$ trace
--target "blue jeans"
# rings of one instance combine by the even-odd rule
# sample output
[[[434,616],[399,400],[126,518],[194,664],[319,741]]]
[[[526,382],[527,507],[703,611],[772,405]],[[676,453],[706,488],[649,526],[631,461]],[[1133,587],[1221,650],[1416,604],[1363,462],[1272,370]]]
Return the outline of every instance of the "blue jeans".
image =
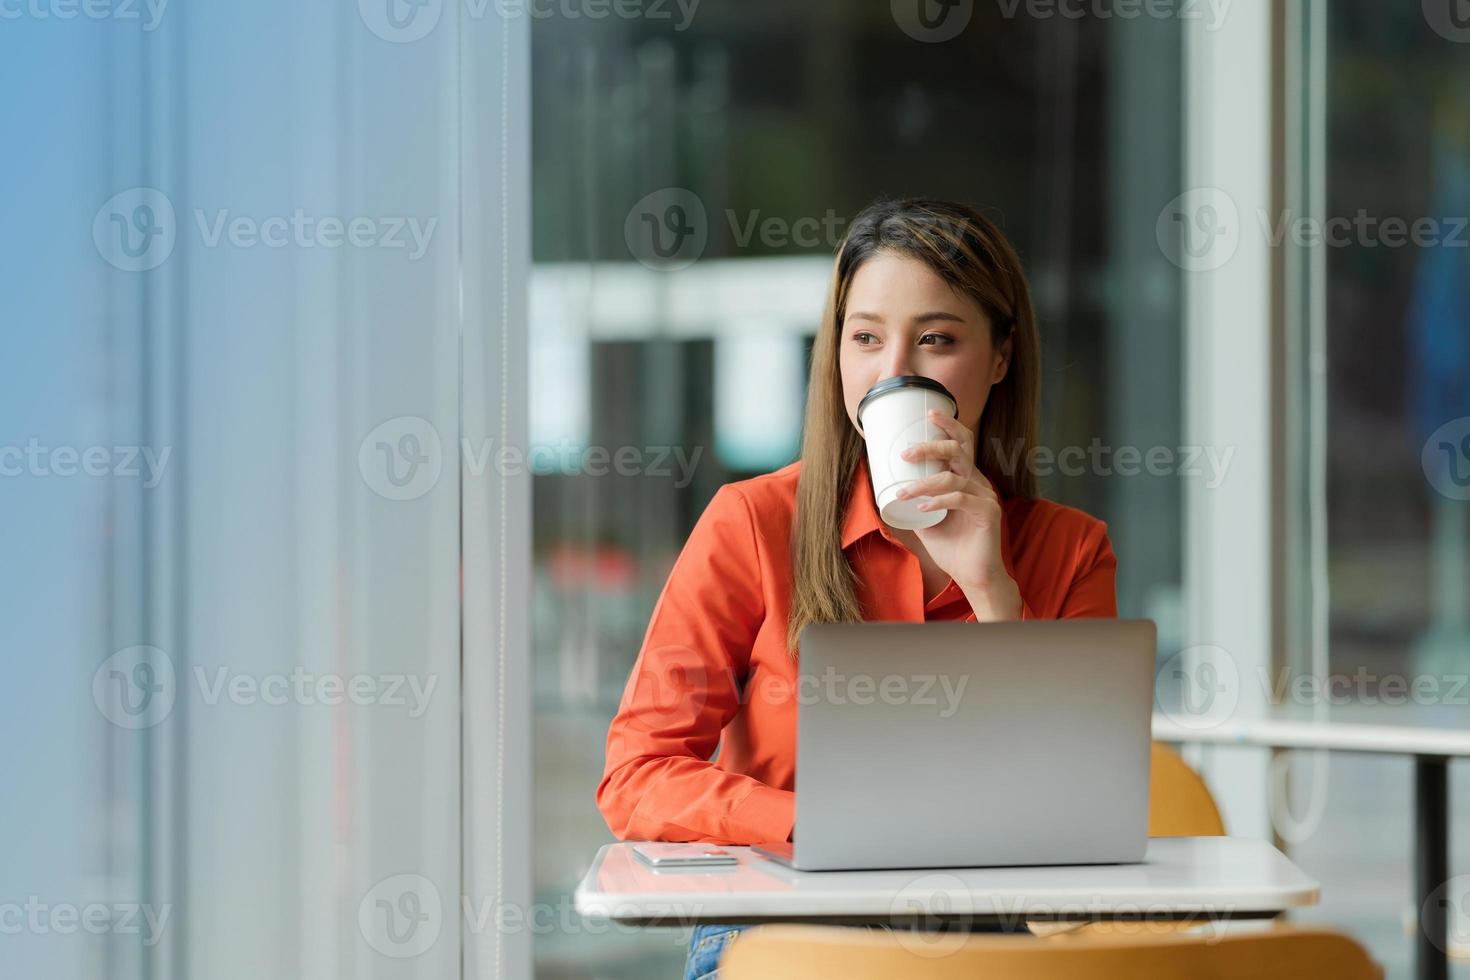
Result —
[[[684,980],[718,980],[718,962],[725,949],[740,932],[753,927],[748,924],[714,924],[696,926],[692,933],[685,967]],[[888,929],[884,926],[871,925],[848,927],[872,930]]]
[[[690,939],[689,950],[685,965],[684,980],[718,980],[718,962],[726,947],[740,932],[752,926],[737,924],[695,925]]]
[[[718,980],[718,963],[725,949],[742,931],[752,928],[751,924],[710,924],[695,926],[690,939],[683,980]],[[1006,927],[990,925],[975,927],[965,931],[982,932],[1027,932],[1025,928]],[[891,931],[890,927],[882,925],[850,926],[849,928]]]

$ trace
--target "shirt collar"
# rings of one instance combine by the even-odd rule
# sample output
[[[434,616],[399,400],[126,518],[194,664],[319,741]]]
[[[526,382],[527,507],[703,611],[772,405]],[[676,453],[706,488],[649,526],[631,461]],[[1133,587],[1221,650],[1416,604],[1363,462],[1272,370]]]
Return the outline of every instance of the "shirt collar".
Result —
[[[878,532],[894,541],[877,513],[866,457],[861,455],[853,477],[845,514],[841,543],[843,550],[872,532]]]

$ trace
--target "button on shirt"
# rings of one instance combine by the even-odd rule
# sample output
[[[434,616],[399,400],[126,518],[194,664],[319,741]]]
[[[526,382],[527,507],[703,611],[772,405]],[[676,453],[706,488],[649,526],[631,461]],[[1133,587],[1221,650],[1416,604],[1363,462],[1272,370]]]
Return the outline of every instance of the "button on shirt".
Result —
[[[612,832],[620,838],[746,844],[787,840],[793,827],[798,665],[785,646],[792,587],[790,544],[800,460],[774,472],[721,487],[698,519],[656,603],[640,651],[607,737],[604,771],[596,800]],[[1045,500],[1002,497],[1002,559],[1023,597],[1022,619],[1115,618],[1115,559],[1103,522],[1078,510]],[[844,517],[841,545],[858,578],[857,594],[867,621],[976,621],[967,599],[953,581],[926,603],[920,562],[879,519],[865,460],[858,467]]]

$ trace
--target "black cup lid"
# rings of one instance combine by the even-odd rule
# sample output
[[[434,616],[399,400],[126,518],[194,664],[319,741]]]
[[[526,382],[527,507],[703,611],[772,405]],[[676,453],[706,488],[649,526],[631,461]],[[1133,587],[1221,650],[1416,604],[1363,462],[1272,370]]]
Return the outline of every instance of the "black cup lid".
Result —
[[[904,375],[889,378],[877,383],[863,396],[857,408],[857,415],[860,424],[864,407],[874,398],[900,388],[910,387],[925,388],[945,395],[956,406],[953,416],[958,417],[957,401],[943,384],[931,378],[914,375]]]

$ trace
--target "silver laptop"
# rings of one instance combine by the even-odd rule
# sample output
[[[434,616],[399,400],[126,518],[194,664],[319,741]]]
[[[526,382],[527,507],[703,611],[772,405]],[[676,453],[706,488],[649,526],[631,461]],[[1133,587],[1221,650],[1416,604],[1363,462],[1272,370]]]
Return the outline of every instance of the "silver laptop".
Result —
[[[1075,619],[1054,621],[821,624],[803,630],[800,654],[794,843],[759,845],[756,850],[800,870],[825,870],[1125,863],[1142,861],[1146,844],[1156,629],[1148,620]]]

